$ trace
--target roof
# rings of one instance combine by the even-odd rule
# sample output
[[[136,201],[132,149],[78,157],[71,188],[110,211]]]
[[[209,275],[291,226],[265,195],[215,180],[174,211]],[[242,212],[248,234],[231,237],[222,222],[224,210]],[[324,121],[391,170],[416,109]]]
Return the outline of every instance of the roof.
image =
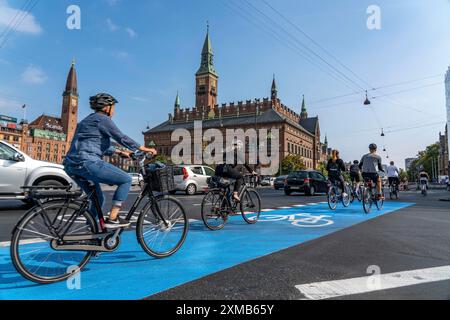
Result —
[[[290,119],[273,109],[269,110],[264,112],[256,117],[254,114],[246,115],[242,115],[238,117],[225,117],[221,119],[203,120],[202,125],[204,129],[219,128],[223,125],[225,127],[238,127],[248,125],[254,125],[256,120],[257,124],[280,122],[285,122],[301,130],[314,135],[316,130],[310,131],[303,127],[298,123]],[[194,121],[184,122],[177,122],[171,123],[169,120],[147,131],[146,134],[169,132],[180,129],[194,130]]]
[[[54,131],[62,131],[63,129],[62,123],[60,118],[43,114],[36,119],[32,122],[30,124],[30,128],[35,129],[47,130]]]
[[[317,117],[314,117],[310,118],[304,118],[300,120],[300,125],[304,128],[309,132],[313,134],[315,134],[317,127],[319,123],[319,118]]]
[[[202,56],[201,61],[201,65],[199,69],[196,74],[197,75],[209,74],[209,73],[214,75],[217,76],[213,61],[213,52],[209,34],[209,27],[207,33],[205,40],[201,56]]]

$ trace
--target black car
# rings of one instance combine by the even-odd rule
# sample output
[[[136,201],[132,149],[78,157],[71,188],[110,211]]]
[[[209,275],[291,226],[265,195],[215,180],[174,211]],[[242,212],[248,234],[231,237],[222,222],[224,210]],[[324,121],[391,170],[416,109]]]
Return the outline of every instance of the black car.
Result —
[[[284,175],[285,176],[280,176],[275,179],[274,182],[274,189],[276,190],[283,189],[284,187],[285,181],[288,176]]]
[[[304,193],[309,196],[313,196],[317,193],[326,193],[328,189],[328,179],[321,173],[317,171],[308,171],[304,170],[302,171],[296,171],[290,174],[287,178],[285,183],[284,190],[286,195],[290,195],[294,192]]]

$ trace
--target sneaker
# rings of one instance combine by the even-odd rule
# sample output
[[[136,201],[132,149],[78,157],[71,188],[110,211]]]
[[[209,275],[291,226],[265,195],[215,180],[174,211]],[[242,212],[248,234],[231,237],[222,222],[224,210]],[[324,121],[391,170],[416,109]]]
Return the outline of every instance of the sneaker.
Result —
[[[105,228],[110,229],[116,229],[129,227],[131,224],[129,221],[119,218],[116,220],[112,220],[108,218],[105,222]]]

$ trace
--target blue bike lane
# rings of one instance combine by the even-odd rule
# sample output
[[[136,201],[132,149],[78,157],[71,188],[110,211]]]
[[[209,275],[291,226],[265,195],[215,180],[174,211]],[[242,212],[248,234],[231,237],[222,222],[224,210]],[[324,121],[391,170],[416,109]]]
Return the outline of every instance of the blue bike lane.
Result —
[[[63,299],[71,300],[106,299],[141,299],[152,295],[263,256],[322,237],[363,222],[414,205],[411,203],[387,202],[381,211],[374,210],[370,215],[364,215],[361,204],[356,203],[347,208],[340,207],[334,212],[330,211],[326,203],[281,209],[262,213],[260,221],[254,225],[247,225],[240,216],[232,217],[222,231],[207,231],[201,221],[191,222],[188,236],[184,245],[174,256],[160,260],[149,257],[141,248],[137,242],[135,233],[130,231],[123,234],[122,244],[118,251],[92,259],[79,276],[79,286],[73,286],[73,281],[59,283],[48,285],[38,285],[24,279],[17,273],[12,265],[9,254],[9,248],[0,248],[0,300],[19,299],[23,300],[32,299],[52,300]]]

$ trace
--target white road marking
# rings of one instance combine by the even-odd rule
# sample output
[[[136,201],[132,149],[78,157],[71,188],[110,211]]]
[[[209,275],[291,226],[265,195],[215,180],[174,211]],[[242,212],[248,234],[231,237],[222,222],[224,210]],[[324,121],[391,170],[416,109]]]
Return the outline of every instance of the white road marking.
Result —
[[[201,206],[203,204],[193,204],[193,206]]]
[[[430,268],[406,271],[355,278],[341,280],[321,282],[299,285],[295,286],[308,300],[318,300],[334,298],[351,295],[360,294],[384,290],[404,287],[441,281],[450,280],[450,266]]]
[[[288,209],[293,208],[289,206],[285,206],[283,207],[278,207],[278,209]]]
[[[292,207],[304,207],[307,205],[295,205]]]
[[[30,239],[28,240],[23,240],[19,243],[22,245],[30,244],[41,243],[47,242],[47,241],[40,239]],[[11,243],[10,241],[5,241],[7,242],[0,242],[0,248],[10,247]]]
[[[275,209],[262,209],[261,212],[268,212],[275,211]]]

